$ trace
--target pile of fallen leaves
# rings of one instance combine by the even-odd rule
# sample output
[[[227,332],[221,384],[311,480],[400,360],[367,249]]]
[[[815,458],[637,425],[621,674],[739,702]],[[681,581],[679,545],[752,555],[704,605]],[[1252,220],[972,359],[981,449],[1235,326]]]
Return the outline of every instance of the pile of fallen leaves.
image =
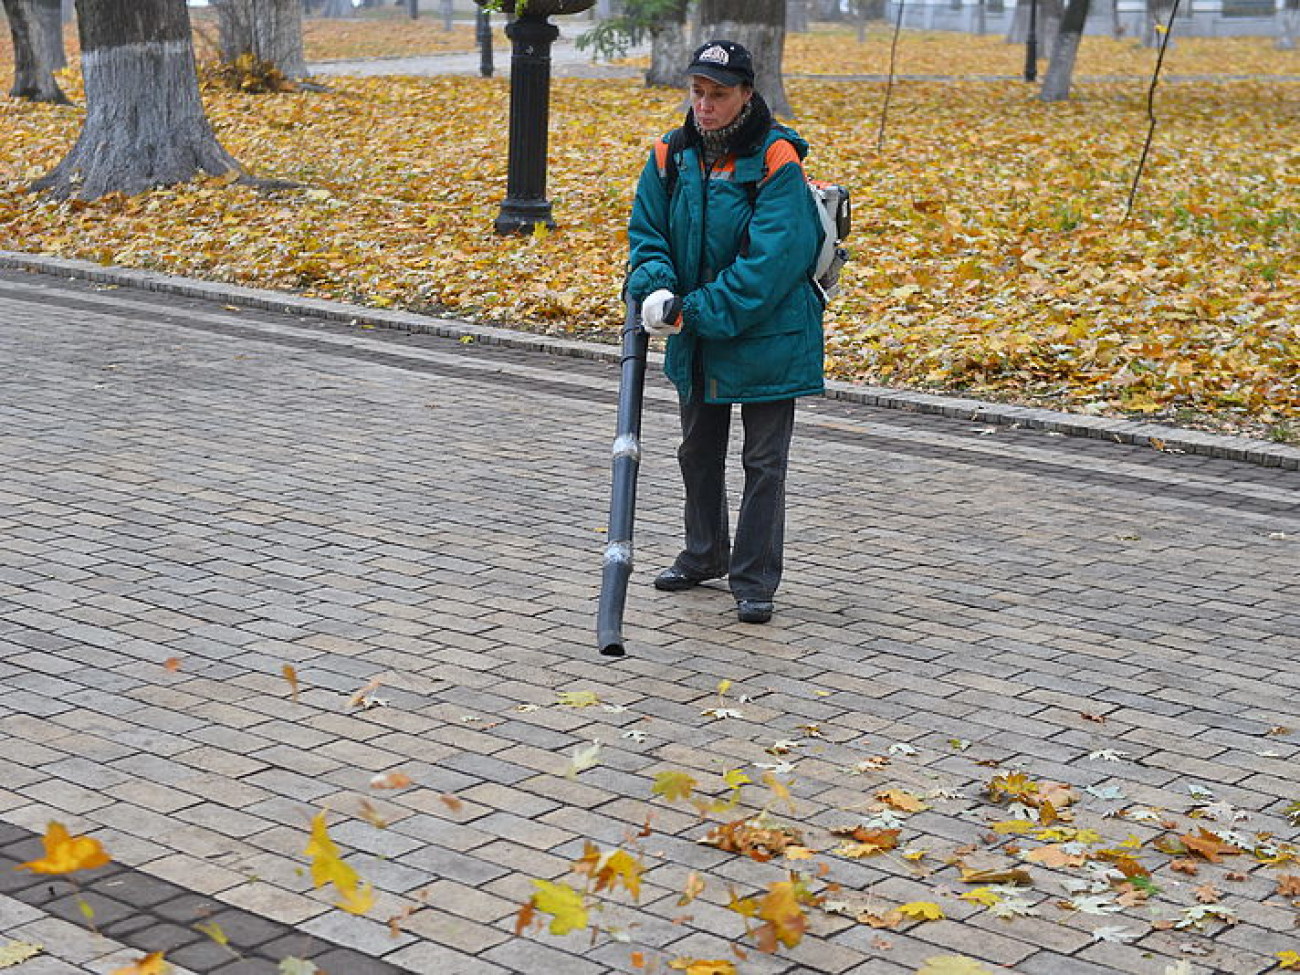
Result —
[[[1295,82],[1268,78],[1167,83],[1157,90],[1159,123],[1131,220],[1123,214],[1147,127],[1147,79],[1079,83],[1070,102],[1046,104],[1019,82],[902,82],[894,87],[879,149],[883,84],[789,80],[797,127],[813,142],[809,170],[852,187],[855,205],[854,256],[828,317],[828,367],[835,378],[1033,402],[1087,412],[1142,414],[1286,431],[1300,409],[1300,141]],[[520,238],[499,239],[491,228],[505,191],[508,84],[498,78],[334,80],[330,92],[252,96],[206,89],[207,109],[223,144],[255,174],[299,182],[302,190],[271,196],[213,181],[91,203],[58,203],[29,195],[25,184],[57,163],[77,136],[82,110],[5,101],[0,108],[0,246],[495,322],[517,328],[615,340],[630,198],[651,138],[677,121],[681,98],[631,81],[556,80],[552,90],[549,186],[558,230]],[[1079,58],[1079,75],[1122,75],[1115,58],[1137,58],[1133,43],[1089,38]],[[850,33],[792,39],[833,45],[824,61],[858,45]],[[1192,73],[1177,60],[1201,47],[1188,40],[1169,54],[1168,71]],[[918,33],[900,47],[899,72],[929,36]],[[953,49],[947,68],[957,72],[966,38],[946,34]],[[63,86],[79,102],[78,79],[67,72]],[[1277,51],[1283,72],[1297,55]],[[1258,40],[1252,65],[1268,51]]]

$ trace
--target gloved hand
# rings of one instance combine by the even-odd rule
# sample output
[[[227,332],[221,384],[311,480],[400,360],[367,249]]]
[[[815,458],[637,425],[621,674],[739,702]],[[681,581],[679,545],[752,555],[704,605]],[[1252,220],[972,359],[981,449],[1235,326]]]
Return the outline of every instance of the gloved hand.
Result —
[[[680,333],[682,329],[682,300],[667,289],[659,289],[649,295],[642,304],[641,314],[643,327],[647,333],[653,336],[667,336]]]

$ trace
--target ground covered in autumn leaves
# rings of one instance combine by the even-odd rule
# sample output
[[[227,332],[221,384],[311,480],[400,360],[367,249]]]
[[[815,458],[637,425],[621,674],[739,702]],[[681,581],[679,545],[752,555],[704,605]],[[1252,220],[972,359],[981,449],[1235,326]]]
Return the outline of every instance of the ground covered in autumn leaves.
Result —
[[[1219,75],[1159,86],[1155,102],[1159,123],[1131,219],[1124,212],[1147,127],[1147,77],[1156,55],[1127,41],[1087,38],[1075,74],[1081,79],[1067,103],[1043,104],[1032,86],[1012,81],[902,82],[893,87],[881,146],[882,84],[790,78],[797,126],[814,144],[809,170],[851,186],[855,203],[854,257],[828,319],[828,368],[838,379],[961,393],[1096,413],[1137,414],[1294,441],[1300,404],[1300,54],[1272,50],[1267,40],[1183,41],[1166,59],[1169,76]],[[269,196],[214,180],[129,199],[59,203],[31,196],[25,184],[54,165],[75,140],[83,110],[6,101],[0,109],[0,246],[415,310],[449,313],[530,330],[615,340],[628,206],[649,140],[677,118],[680,96],[627,81],[556,80],[553,90],[549,193],[560,228],[548,235],[502,240],[490,229],[505,188],[506,82],[499,78],[334,79],[330,92],[260,96],[205,90],[207,108],[223,144],[257,175],[298,181],[303,189]],[[975,76],[1015,72],[1018,54],[999,39],[915,33],[899,45],[898,72]],[[888,37],[876,27],[861,45],[850,32],[792,36],[788,71],[807,73],[811,63],[835,64],[837,73],[888,70]],[[69,72],[62,83],[81,102],[77,77]]]

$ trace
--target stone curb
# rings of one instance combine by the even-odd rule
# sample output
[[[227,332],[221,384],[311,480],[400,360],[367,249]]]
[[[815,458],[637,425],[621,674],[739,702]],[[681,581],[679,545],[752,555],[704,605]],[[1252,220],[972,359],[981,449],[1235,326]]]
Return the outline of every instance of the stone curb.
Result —
[[[345,303],[152,272],[100,265],[92,262],[0,250],[0,268],[19,269],[293,315],[304,315],[328,321],[394,329],[458,339],[467,336],[487,344],[616,364],[621,358],[620,347],[475,324],[464,320],[369,308]],[[833,400],[1000,425],[1043,430],[1070,436],[1091,438],[1289,470],[1300,470],[1300,449],[1285,445],[1121,419],[1080,415],[1043,409],[833,381],[828,381],[825,396]],[[651,353],[651,363],[662,365],[662,354]]]

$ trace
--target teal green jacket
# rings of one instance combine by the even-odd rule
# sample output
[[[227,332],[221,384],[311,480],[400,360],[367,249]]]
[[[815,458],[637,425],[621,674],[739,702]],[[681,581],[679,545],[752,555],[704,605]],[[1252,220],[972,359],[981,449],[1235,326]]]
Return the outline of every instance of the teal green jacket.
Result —
[[[683,331],[668,340],[665,369],[684,401],[692,396],[693,364],[697,356],[704,381],[704,400],[711,403],[764,402],[822,393],[824,386],[823,299],[809,276],[823,235],[801,164],[808,144],[791,129],[772,125],[770,113],[755,94],[756,110],[735,141],[744,147],[720,161],[706,180],[697,134],[689,118],[671,199],[667,192],[668,135],[659,140],[639,179],[629,225],[628,297],[638,303],[661,287],[683,298]]]

